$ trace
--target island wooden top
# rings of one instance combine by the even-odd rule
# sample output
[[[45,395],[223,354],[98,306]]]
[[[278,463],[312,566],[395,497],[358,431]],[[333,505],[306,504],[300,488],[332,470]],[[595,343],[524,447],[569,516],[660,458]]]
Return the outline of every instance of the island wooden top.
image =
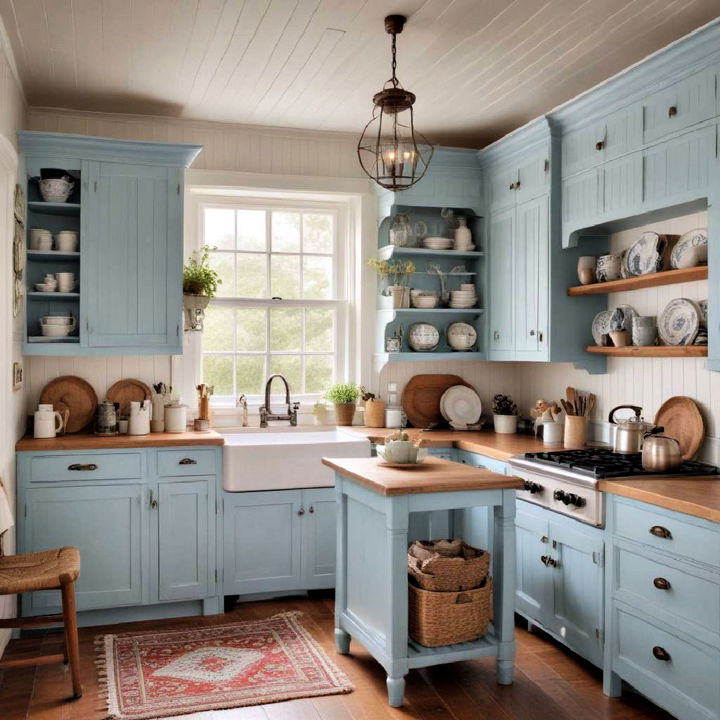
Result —
[[[423,463],[404,469],[389,468],[380,464],[381,458],[323,458],[321,462],[344,477],[349,478],[370,489],[385,496],[456,491],[511,489],[522,487],[522,481],[516,478],[435,458],[427,458]]]
[[[26,436],[16,443],[16,452],[55,451],[70,451],[112,449],[192,446],[224,446],[224,436],[213,430],[206,432],[162,433],[151,433],[147,435],[138,436],[125,434],[107,437],[86,433],[69,434],[47,439],[36,439],[31,436]]]
[[[535,439],[532,435],[516,434],[498,434],[491,430],[469,431],[437,430],[422,432],[422,446],[435,448],[452,447],[481,454],[502,461],[506,461],[511,457],[529,452],[540,452],[561,448],[561,446],[545,446],[541,440]],[[397,432],[397,429],[377,428],[370,428],[362,426],[343,427],[343,432],[352,432],[366,437],[371,441],[379,444],[383,444],[386,436]],[[411,437],[416,437],[422,431],[411,428],[405,430]]]
[[[610,480],[603,480],[598,484],[601,491],[625,497],[715,522],[720,522],[720,477],[711,477],[691,478],[687,477],[673,478]]]

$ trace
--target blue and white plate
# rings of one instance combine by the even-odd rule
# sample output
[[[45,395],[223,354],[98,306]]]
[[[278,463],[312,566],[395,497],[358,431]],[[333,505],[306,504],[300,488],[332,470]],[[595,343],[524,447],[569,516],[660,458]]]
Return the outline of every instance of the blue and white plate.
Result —
[[[670,260],[672,268],[678,269],[694,267],[698,265],[706,264],[708,255],[708,240],[706,228],[697,228],[683,234],[679,239],[672,251]]]
[[[605,336],[609,333],[611,329],[610,324],[613,313],[607,309],[598,313],[593,320],[592,327],[592,335],[596,345],[602,346],[606,340]]]
[[[631,246],[627,252],[626,259],[627,266],[631,275],[635,276],[648,274],[657,272],[662,270],[663,262],[663,256],[667,243],[667,239],[655,232],[649,231],[643,233],[637,242]]]
[[[684,298],[676,298],[669,303],[658,318],[658,333],[663,342],[668,345],[689,345],[694,343],[700,329],[702,312],[698,304],[691,300]]]

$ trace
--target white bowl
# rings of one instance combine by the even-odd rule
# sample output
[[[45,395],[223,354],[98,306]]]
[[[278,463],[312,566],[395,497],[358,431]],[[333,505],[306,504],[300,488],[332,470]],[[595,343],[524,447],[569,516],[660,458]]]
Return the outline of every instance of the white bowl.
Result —
[[[74,322],[74,318],[71,316],[43,316],[41,319],[41,324],[50,325],[72,325]]]
[[[74,184],[62,178],[40,180],[38,184],[41,196],[45,202],[54,202],[63,203],[67,201],[74,188]]]
[[[56,288],[56,285],[52,284],[40,283],[36,283],[35,286],[35,290],[39,292],[54,292]]]
[[[42,336],[49,337],[67,337],[75,328],[74,323],[70,325],[64,325],[46,324],[42,323],[40,324]]]
[[[438,298],[436,297],[414,296],[411,300],[413,307],[418,308],[427,309],[431,309],[436,307],[438,303]]]

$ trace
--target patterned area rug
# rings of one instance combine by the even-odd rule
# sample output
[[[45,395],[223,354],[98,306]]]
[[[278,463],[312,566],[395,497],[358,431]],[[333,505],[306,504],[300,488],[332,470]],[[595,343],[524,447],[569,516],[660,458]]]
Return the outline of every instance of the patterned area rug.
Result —
[[[100,682],[107,695],[108,717],[120,720],[142,720],[276,702],[291,699],[351,692],[352,685],[299,622],[297,612],[287,612],[261,620],[169,631],[97,636],[96,640]]]

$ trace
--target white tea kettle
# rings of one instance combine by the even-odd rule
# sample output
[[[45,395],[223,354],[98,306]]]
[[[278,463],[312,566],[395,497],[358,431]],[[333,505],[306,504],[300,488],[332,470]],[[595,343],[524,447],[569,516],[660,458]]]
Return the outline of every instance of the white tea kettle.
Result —
[[[128,435],[145,435],[150,433],[150,412],[151,404],[149,400],[131,401],[130,406],[130,412],[128,430]]]

